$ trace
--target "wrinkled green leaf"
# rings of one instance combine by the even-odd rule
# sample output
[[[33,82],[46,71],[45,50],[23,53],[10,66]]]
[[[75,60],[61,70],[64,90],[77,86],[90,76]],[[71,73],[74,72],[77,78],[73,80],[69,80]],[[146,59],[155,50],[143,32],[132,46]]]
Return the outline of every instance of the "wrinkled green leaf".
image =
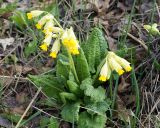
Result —
[[[77,121],[78,121],[79,117],[79,115],[80,103],[78,102],[74,103],[69,103],[64,106],[61,112],[61,114],[64,120],[69,122],[73,123]]]
[[[102,115],[105,114],[106,111],[110,109],[111,101],[108,99],[103,100],[105,101],[97,102],[89,102],[85,103],[88,104],[84,107],[89,109],[87,111],[87,112],[93,115],[94,114],[98,113]]]
[[[71,93],[73,93],[77,95],[80,95],[81,91],[79,85],[77,85],[74,81],[68,80],[67,83],[69,89]]]
[[[54,75],[36,75],[38,76],[34,75],[29,75],[29,79],[38,87],[42,87],[42,90],[48,97],[57,99],[61,98],[59,97],[59,93],[64,91],[64,83],[58,79],[59,78],[52,76]]]
[[[102,31],[98,28],[94,28],[90,35],[88,40],[87,40],[86,44],[82,45],[82,47],[86,56],[90,71],[93,73],[95,73],[98,65],[99,65],[101,61],[104,57],[106,52],[107,52],[107,47],[108,49],[107,43],[103,35]]]
[[[103,89],[103,88],[99,86],[98,88],[94,88],[92,84],[93,84],[93,82],[91,78],[88,78],[83,81],[82,82],[81,86],[80,84],[80,89],[84,90],[85,95],[90,97],[92,101],[97,102],[103,101],[104,100],[106,96],[105,95],[105,89]]]
[[[107,119],[106,116],[107,115],[93,115],[93,116],[86,112],[82,112],[79,117],[78,126],[78,128],[105,128],[105,124]]]
[[[68,101],[66,100],[72,101],[76,101],[77,99],[76,95],[72,93],[64,92],[62,92],[59,94],[61,99],[64,104]]]
[[[58,59],[56,67],[56,75],[60,77],[64,76],[62,77],[66,78],[66,80],[67,80],[69,76],[70,68],[69,61],[67,57],[61,54],[59,54],[58,57]]]
[[[75,65],[77,74],[80,82],[89,77],[90,77],[90,74],[88,64],[86,58],[82,49],[80,49],[80,54],[78,55],[77,56],[75,60]]]

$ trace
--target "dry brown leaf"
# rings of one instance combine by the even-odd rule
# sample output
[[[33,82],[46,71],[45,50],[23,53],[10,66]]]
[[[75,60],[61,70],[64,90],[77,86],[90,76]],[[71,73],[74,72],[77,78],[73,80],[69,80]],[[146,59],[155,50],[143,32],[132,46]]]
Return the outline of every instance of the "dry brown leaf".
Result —
[[[31,71],[33,70],[33,68],[26,66],[16,65],[15,67],[16,73],[21,73],[26,74]]]
[[[13,68],[14,67],[10,66],[7,68],[1,66],[0,69],[0,79],[1,83],[3,86],[7,86],[11,84],[13,82],[14,78],[13,77],[9,77],[13,75]]]
[[[23,106],[20,106],[16,107],[10,110],[12,111],[9,112],[16,114],[22,115],[23,114],[25,110]]]
[[[121,120],[125,122],[130,122],[130,113],[126,108],[124,104],[124,103],[118,95],[117,98],[117,109],[118,115]]]
[[[109,49],[112,51],[116,51],[117,49],[117,47],[116,40],[109,36],[110,37],[106,36],[107,42],[108,40]]]
[[[125,92],[127,89],[127,88],[130,84],[125,81],[124,77],[121,77],[121,82],[118,87],[118,92],[121,93]]]
[[[7,46],[9,46],[13,44],[15,39],[13,37],[9,37],[11,38],[0,39],[0,43],[2,46],[5,52]]]
[[[21,92],[16,95],[16,101],[20,104],[24,104],[22,103],[26,102],[26,98],[27,94],[23,92]]]
[[[88,0],[89,5],[88,3],[87,5],[87,9],[90,9],[96,11],[98,14],[98,16],[101,16],[105,14],[107,9],[109,8],[110,4],[110,0]]]

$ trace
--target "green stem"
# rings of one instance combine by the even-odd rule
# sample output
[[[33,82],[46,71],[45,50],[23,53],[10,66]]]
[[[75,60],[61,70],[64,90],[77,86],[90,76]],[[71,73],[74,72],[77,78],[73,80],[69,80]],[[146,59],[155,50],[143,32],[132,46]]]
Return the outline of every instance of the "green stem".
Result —
[[[71,53],[68,51],[68,48],[67,50],[69,58],[71,69],[74,75],[77,82],[78,83],[80,83],[77,75],[74,63]]]
[[[119,75],[116,80],[116,82],[113,96],[112,105],[112,109],[114,109],[116,99],[118,87]]]
[[[113,85],[112,79],[113,81],[112,77],[112,73],[109,81],[109,89],[111,99],[113,95],[112,87]]]

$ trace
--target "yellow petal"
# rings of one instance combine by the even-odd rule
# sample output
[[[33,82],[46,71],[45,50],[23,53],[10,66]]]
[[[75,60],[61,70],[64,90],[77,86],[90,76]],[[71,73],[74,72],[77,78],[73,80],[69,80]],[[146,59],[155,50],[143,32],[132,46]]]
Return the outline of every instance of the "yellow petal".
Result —
[[[52,52],[51,52],[49,56],[53,58],[56,58],[57,57],[57,53],[54,51]]]
[[[122,75],[124,72],[121,66],[115,59],[112,55],[113,54],[108,53],[107,59],[109,62],[109,66],[110,66],[112,70],[114,70],[120,75]]]
[[[99,80],[104,82],[107,81],[107,77],[105,76],[101,76],[100,75]]]
[[[108,64],[107,58],[106,61],[104,65],[103,65],[101,69],[100,74],[99,80],[104,81],[108,80],[109,79],[111,74],[111,70]]]
[[[51,50],[50,56],[53,58],[56,58],[57,54],[60,50],[60,40],[58,39],[56,40],[54,41],[56,42],[54,42],[52,47]]]
[[[80,54],[79,53],[78,47],[77,49],[73,49],[69,51],[74,55]]]
[[[123,58],[122,58],[118,56],[114,53],[112,53],[113,56],[116,61],[128,72],[131,71],[131,67],[129,62]]]
[[[118,74],[121,75],[124,73],[124,70],[120,69],[119,71],[118,69]]]
[[[31,13],[27,13],[27,17],[28,19],[32,19],[32,14]]]
[[[128,66],[124,69],[128,72],[132,70],[132,67],[130,66]]]
[[[47,51],[48,49],[48,47],[46,43],[43,43],[40,47],[43,51]]]
[[[37,22],[36,27],[37,29],[41,29],[42,27],[42,25],[38,23]]]

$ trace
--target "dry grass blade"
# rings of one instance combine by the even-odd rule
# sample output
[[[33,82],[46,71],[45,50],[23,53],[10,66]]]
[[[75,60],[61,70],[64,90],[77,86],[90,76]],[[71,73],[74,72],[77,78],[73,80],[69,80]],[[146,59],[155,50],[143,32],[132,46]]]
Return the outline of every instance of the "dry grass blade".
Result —
[[[40,92],[42,88],[40,87],[33,98],[28,106],[23,114],[15,127],[16,128],[18,128],[20,126],[21,122],[27,113],[30,108],[37,97]]]

